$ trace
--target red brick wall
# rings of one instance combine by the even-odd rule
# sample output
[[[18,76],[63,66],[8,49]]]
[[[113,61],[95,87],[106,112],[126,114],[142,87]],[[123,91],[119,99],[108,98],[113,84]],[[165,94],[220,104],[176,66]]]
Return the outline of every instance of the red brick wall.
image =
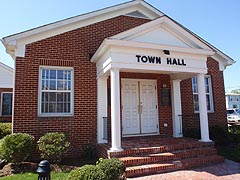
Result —
[[[1,106],[0,108],[0,122],[12,122],[12,116],[1,116]],[[12,88],[0,88],[0,107],[1,105],[2,97],[1,97],[3,92],[13,92]]]
[[[97,116],[97,95],[96,68],[95,64],[90,62],[90,56],[94,53],[105,38],[127,30],[149,21],[149,20],[123,16],[97,23],[75,30],[68,32],[27,45],[25,58],[16,57],[16,68],[15,101],[14,132],[25,132],[34,135],[36,139],[47,132],[64,132],[68,134],[72,145],[69,154],[76,156],[81,154],[83,145],[87,143],[96,144]],[[70,117],[38,117],[38,85],[39,65],[54,66],[61,66],[74,67],[74,116]],[[208,116],[211,125],[218,124],[226,125],[224,116],[225,110],[224,90],[223,81],[223,76],[222,72],[218,71],[218,63],[210,58],[208,62],[209,73],[212,78],[212,84],[214,92],[214,104],[215,112]],[[191,80],[185,80],[181,82],[182,103],[184,119],[183,120],[184,128],[195,127],[199,127],[199,122],[198,115],[193,113],[193,105],[191,84]],[[172,111],[171,106],[161,107],[159,104],[159,125],[161,134],[172,134]],[[158,85],[158,102],[160,102],[159,92],[164,81],[170,88],[170,79],[169,75],[134,73],[121,73],[121,77],[130,78],[157,79]],[[162,123],[168,123],[168,127],[164,128]]]
[[[212,126],[219,125],[227,129],[226,110],[225,93],[224,89],[224,85],[223,72],[219,70],[219,66],[218,62],[211,58],[208,58],[207,63],[208,71],[208,75],[212,76],[211,77],[212,86],[213,94],[213,100],[214,112],[212,113],[208,113],[209,123],[210,128]],[[183,119],[183,128],[185,131],[189,128],[200,128],[199,115],[198,113],[194,113],[193,101],[192,86],[192,80],[190,79],[186,79],[181,82],[182,109]]]
[[[25,132],[34,135],[36,139],[47,132],[53,132],[57,131],[67,133],[71,141],[72,146],[69,152],[72,155],[80,155],[82,151],[82,146],[87,143],[96,144],[97,96],[96,71],[96,65],[90,62],[89,56],[94,53],[105,38],[127,30],[149,21],[149,20],[123,16],[107,20],[49,38],[27,45],[25,58],[16,57],[16,84],[15,101],[14,132]],[[55,66],[65,66],[74,67],[74,117],[38,117],[38,85],[39,67],[40,65]]]

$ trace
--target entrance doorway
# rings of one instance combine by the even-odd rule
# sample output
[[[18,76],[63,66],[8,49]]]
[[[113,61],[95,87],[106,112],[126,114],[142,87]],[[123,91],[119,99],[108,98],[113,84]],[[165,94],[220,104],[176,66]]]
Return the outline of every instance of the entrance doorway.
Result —
[[[122,79],[121,83],[122,91],[122,121],[123,135],[132,135],[151,134],[155,134],[159,133],[158,118],[157,94],[156,85],[156,80],[148,80],[126,79]]]

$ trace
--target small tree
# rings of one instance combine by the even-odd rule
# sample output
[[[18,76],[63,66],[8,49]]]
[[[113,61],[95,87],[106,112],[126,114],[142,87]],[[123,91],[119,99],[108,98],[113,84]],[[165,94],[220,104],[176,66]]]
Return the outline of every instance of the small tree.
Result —
[[[46,159],[51,162],[55,163],[59,163],[61,160],[63,153],[67,151],[70,145],[70,144],[67,140],[67,138],[64,133],[60,133],[57,132],[53,133],[47,133],[38,140],[38,147],[41,153],[41,157],[44,159]]]
[[[1,158],[5,159],[6,161],[14,163],[18,163],[23,161],[27,159],[32,152],[34,148],[34,137],[28,134],[22,133],[14,133],[16,134],[12,134],[8,135],[1,140],[0,145],[0,154]]]
[[[235,89],[231,91],[231,93],[238,94],[240,94],[240,89]]]

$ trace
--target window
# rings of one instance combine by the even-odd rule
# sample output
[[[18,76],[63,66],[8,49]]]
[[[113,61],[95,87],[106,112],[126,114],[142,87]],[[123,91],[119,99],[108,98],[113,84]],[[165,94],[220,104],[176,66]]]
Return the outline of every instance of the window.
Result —
[[[213,112],[213,104],[212,91],[211,80],[210,76],[205,76],[205,87],[206,99],[207,109],[209,112]],[[194,103],[194,111],[197,112],[199,111],[199,107],[198,90],[197,81],[197,77],[193,77],[192,80],[193,99]]]
[[[12,93],[4,93],[6,92],[2,93],[1,108],[1,115],[4,116],[11,116],[12,114]]]
[[[67,68],[54,68],[42,67],[40,70],[40,89],[39,110],[39,114],[42,115],[59,116],[66,115],[73,115],[73,69]]]

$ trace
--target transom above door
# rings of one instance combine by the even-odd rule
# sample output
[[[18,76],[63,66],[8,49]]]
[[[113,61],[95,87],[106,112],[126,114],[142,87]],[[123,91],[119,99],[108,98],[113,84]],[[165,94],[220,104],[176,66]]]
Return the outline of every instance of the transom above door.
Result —
[[[157,94],[156,85],[156,80],[148,80],[126,79],[122,79],[121,84],[122,109],[122,128],[123,135],[132,135],[151,134],[155,134],[159,133],[158,118]]]

